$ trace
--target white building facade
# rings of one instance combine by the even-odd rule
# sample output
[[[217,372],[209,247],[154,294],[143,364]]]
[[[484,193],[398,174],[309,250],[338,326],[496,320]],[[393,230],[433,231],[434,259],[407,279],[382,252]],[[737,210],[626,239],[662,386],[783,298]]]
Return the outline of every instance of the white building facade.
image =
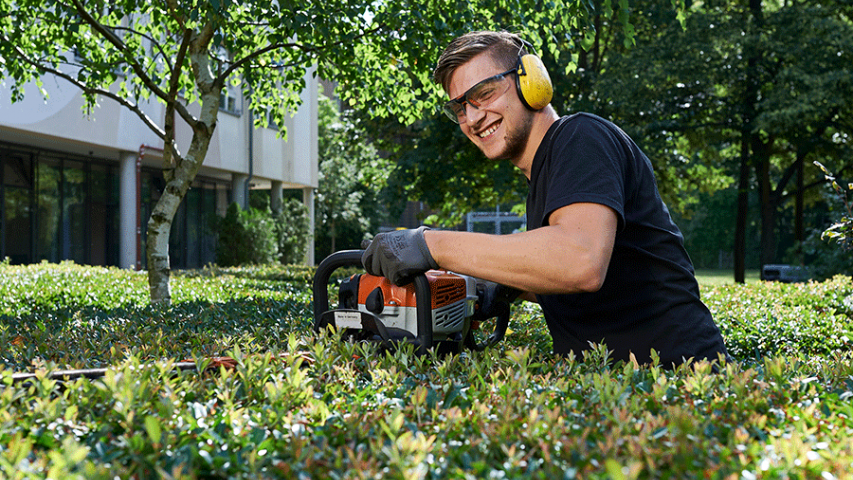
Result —
[[[45,76],[43,83],[49,97],[46,101],[33,84],[27,88],[25,100],[12,104],[8,86],[0,84],[0,256],[18,264],[72,260],[80,264],[145,268],[145,231],[148,217],[164,186],[162,171],[162,142],[133,112],[106,98],[88,116],[82,110],[83,100],[79,90],[60,79]],[[232,201],[246,207],[249,189],[268,189],[274,209],[284,198],[300,197],[309,210],[313,239],[314,191],[318,183],[317,80],[309,70],[299,110],[287,120],[287,140],[282,140],[274,128],[253,129],[251,116],[237,89],[223,93],[217,125],[204,163],[173,221],[170,248],[171,268],[195,268],[215,262],[215,237],[211,228],[214,214],[222,216]],[[192,135],[189,127],[178,119],[176,138],[181,152],[186,152]],[[153,102],[145,107],[146,114],[162,125],[165,108]],[[313,265],[313,242],[309,243],[305,260]]]

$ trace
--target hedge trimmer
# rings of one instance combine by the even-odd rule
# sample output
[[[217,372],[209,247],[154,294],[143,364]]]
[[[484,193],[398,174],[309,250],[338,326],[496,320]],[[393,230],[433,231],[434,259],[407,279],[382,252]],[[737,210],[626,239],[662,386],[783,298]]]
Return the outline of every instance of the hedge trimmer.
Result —
[[[438,353],[459,353],[465,349],[480,351],[494,345],[504,338],[509,322],[510,304],[521,292],[509,287],[442,270],[430,270],[414,277],[413,282],[402,286],[395,285],[385,278],[368,274],[356,274],[342,281],[339,288],[337,308],[329,310],[328,283],[333,272],[342,267],[361,266],[362,250],[348,250],[335,253],[323,260],[315,273],[313,289],[314,301],[314,329],[319,332],[330,327],[343,329],[342,335],[346,340],[375,342],[386,348],[391,348],[398,342],[412,343],[419,354],[435,348]],[[481,322],[496,317],[495,331],[482,342],[476,341],[475,334]]]

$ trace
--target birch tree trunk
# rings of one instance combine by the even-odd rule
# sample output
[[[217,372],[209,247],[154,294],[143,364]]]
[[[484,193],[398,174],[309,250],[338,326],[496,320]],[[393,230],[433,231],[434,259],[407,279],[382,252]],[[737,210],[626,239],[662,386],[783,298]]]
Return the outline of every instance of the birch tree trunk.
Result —
[[[173,218],[177,210],[192,182],[199,170],[205,157],[213,131],[212,127],[203,132],[195,131],[190,148],[186,155],[178,161],[178,165],[170,181],[166,185],[164,191],[152,211],[147,224],[147,240],[146,251],[148,266],[149,294],[152,303],[171,304],[170,279],[169,241]],[[218,105],[218,93],[215,100]]]
[[[210,60],[207,50],[214,30],[209,26],[202,29],[192,40],[189,50],[189,57],[200,93],[201,113],[198,119],[192,123],[193,136],[187,153],[182,156],[173,155],[175,167],[172,171],[164,170],[166,185],[161,196],[153,209],[147,224],[147,240],[146,251],[150,299],[152,304],[171,304],[169,242],[173,219],[192,182],[197,174],[206,156],[212,135],[215,129],[219,106],[219,100],[222,84],[215,81],[213,73],[210,68]],[[168,139],[174,139],[174,132],[165,132]],[[174,121],[170,127],[174,130]]]

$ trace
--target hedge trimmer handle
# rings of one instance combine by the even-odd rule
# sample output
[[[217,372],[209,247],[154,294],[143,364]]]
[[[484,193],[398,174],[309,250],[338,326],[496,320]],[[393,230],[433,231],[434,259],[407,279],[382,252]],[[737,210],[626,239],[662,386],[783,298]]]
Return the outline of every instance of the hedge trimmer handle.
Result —
[[[323,260],[316,270],[313,282],[314,312],[314,330],[319,332],[328,321],[329,304],[328,289],[328,281],[335,270],[342,267],[362,266],[361,260],[364,250],[345,250],[334,253]],[[415,292],[418,333],[416,337],[417,353],[422,355],[433,346],[433,329],[431,307],[431,291],[429,282],[424,274],[418,274],[413,279]],[[378,326],[376,331],[383,335]]]
[[[481,321],[496,317],[495,330],[482,342],[476,342],[471,333],[466,339],[466,347],[478,351],[482,351],[501,341],[504,337],[508,328],[511,308],[511,303],[521,294],[520,290],[497,283],[480,281],[477,285],[478,304],[472,319]]]

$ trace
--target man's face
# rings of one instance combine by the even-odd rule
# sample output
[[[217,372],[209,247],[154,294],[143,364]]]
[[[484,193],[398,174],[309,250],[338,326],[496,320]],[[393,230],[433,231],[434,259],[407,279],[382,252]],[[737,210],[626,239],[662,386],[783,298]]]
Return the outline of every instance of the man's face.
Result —
[[[532,127],[533,113],[524,107],[518,97],[514,83],[511,83],[505,93],[488,105],[477,108],[465,103],[465,115],[460,122],[461,131],[490,159],[507,159],[514,160],[520,157],[524,151]],[[488,52],[483,52],[455,70],[448,87],[448,93],[451,99],[459,98],[472,87],[485,79],[506,71],[493,61]],[[509,74],[501,81],[506,82],[515,82],[514,74]]]

